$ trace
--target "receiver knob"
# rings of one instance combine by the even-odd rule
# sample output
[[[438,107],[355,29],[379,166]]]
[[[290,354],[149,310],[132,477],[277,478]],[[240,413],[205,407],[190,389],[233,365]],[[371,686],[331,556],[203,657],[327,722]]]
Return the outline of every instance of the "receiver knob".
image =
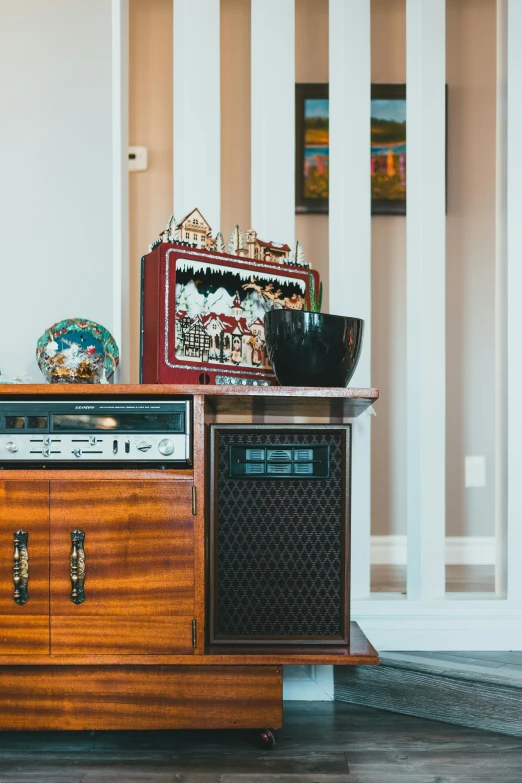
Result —
[[[142,452],[146,452],[152,448],[152,444],[145,441],[142,441],[137,445],[137,449],[141,451]]]
[[[78,448],[76,448],[72,450],[72,453],[75,457],[80,458],[82,455],[82,449]]]
[[[6,450],[12,453],[13,453],[17,452],[19,447],[18,446],[15,441],[8,441],[6,444]]]
[[[174,451],[174,444],[172,440],[168,439],[164,439],[160,441],[158,446],[160,453],[165,456],[170,456]]]

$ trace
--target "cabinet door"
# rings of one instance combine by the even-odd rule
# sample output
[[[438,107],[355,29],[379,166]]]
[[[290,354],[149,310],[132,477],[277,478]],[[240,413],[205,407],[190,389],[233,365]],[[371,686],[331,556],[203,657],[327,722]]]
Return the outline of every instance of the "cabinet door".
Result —
[[[56,654],[149,654],[192,653],[192,620],[194,616],[194,556],[192,502],[192,482],[171,480],[159,481],[51,481],[51,651]],[[75,581],[78,595],[73,595],[73,577]],[[71,532],[78,542],[72,545]]]
[[[49,483],[45,481],[0,481],[0,655],[15,654],[49,654]],[[15,575],[17,579],[17,590],[15,586]]]

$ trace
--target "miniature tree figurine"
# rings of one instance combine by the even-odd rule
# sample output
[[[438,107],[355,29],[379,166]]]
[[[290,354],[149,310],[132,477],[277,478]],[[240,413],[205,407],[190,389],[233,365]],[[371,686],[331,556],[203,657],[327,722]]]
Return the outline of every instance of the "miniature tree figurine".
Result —
[[[229,241],[228,246],[228,251],[230,254],[241,255],[246,255],[248,252],[245,240],[243,233],[237,224],[232,231]]]
[[[171,215],[167,225],[168,235],[168,242],[177,242],[180,238],[180,231],[174,215]]]
[[[292,263],[297,266],[307,266],[304,250],[300,242],[296,241],[294,254],[293,252],[292,257]]]
[[[165,230],[162,232],[161,237],[163,243],[172,242],[171,235],[173,225],[176,226],[175,216],[172,214],[167,222]]]
[[[219,231],[216,236],[213,244],[211,249],[216,252],[225,253],[226,249],[223,236],[221,232]]]

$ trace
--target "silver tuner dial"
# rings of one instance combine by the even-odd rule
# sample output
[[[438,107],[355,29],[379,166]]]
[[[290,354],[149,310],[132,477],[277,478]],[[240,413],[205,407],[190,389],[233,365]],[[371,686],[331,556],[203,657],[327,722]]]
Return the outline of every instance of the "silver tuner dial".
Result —
[[[145,441],[142,441],[137,445],[137,449],[141,451],[142,452],[146,452],[152,448],[152,444]]]
[[[174,444],[172,440],[168,439],[162,439],[158,445],[158,448],[161,454],[165,456],[170,456],[174,451]]]
[[[82,449],[78,448],[74,449],[73,448],[72,452],[75,457],[80,458],[82,455]]]
[[[17,452],[19,447],[17,443],[13,441],[8,441],[6,444],[6,450],[12,453],[13,453]]]

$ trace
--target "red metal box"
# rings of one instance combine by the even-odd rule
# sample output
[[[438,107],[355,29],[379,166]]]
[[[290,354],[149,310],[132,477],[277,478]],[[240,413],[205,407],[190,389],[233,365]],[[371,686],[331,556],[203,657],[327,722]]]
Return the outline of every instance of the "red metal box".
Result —
[[[309,275],[313,274],[316,291],[319,285],[318,274],[307,267],[248,258],[162,242],[142,259],[141,356],[141,383],[257,384],[278,384],[267,357],[263,314],[274,307],[293,309],[307,309],[309,301]]]

